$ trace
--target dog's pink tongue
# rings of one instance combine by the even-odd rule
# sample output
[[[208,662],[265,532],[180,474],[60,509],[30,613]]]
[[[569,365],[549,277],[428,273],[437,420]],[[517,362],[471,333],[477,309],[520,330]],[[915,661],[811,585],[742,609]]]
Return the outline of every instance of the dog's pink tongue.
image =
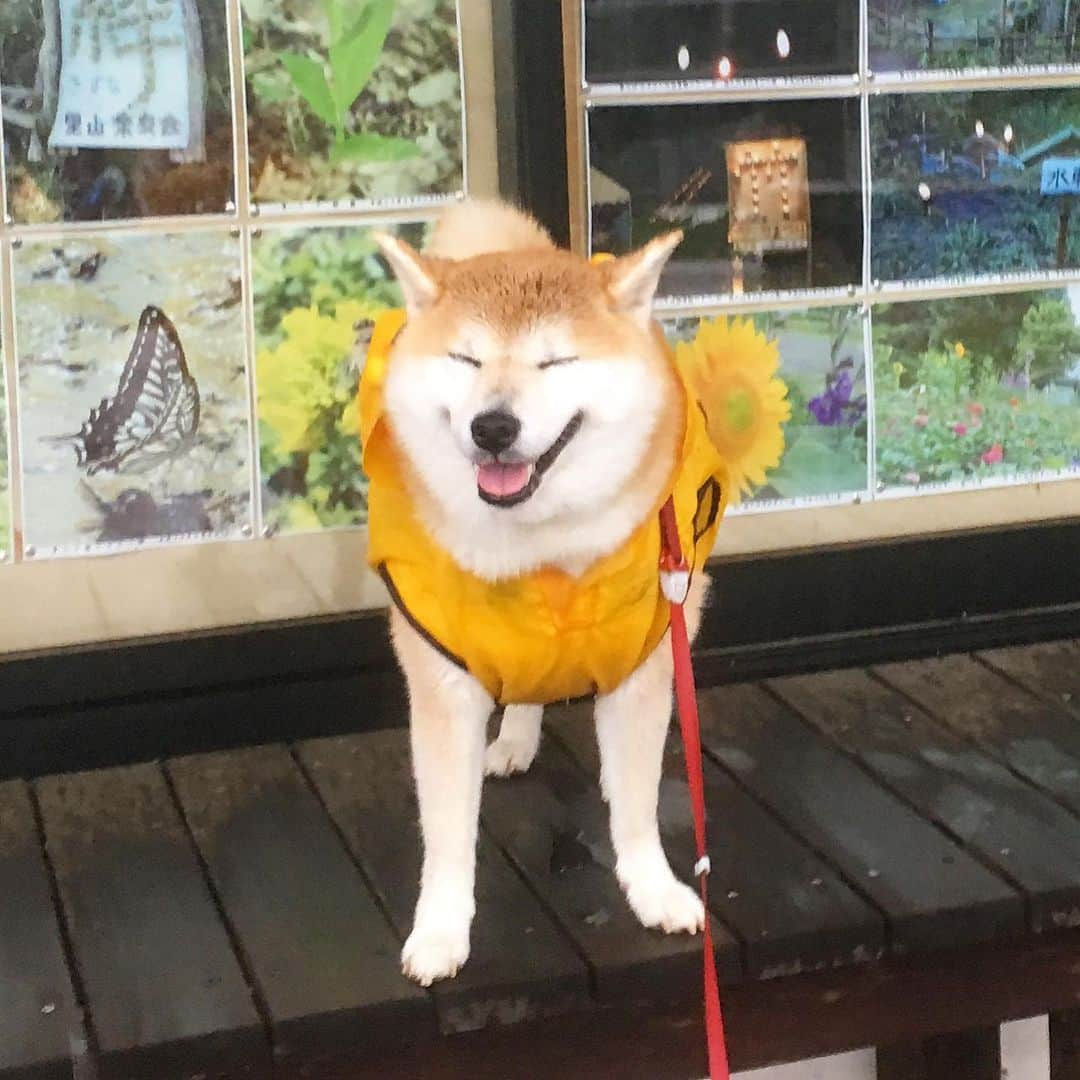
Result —
[[[495,463],[478,466],[477,482],[481,491],[490,496],[497,498],[506,498],[517,494],[525,488],[530,481],[532,469],[528,464],[508,464]]]

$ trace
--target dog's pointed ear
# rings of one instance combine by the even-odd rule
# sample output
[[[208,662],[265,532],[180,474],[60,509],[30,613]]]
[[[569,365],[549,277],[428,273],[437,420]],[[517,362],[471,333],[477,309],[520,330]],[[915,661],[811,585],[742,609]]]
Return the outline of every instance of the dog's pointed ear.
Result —
[[[407,243],[387,233],[379,232],[374,235],[379,249],[389,264],[401,289],[408,314],[416,314],[431,306],[438,296],[441,288],[438,275],[440,260],[425,257]]]
[[[608,292],[614,308],[630,316],[647,327],[651,319],[651,310],[660,275],[670,256],[683,238],[683,233],[677,229],[658,236],[637,251],[609,262],[605,264],[608,276]]]

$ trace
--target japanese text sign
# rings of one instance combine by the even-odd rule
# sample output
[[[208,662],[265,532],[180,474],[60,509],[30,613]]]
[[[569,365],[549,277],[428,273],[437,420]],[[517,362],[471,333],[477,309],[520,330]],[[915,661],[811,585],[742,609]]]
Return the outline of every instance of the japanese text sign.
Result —
[[[57,115],[49,140],[50,146],[80,148],[186,149],[190,140],[188,33],[184,17],[184,0],[129,0],[125,5],[102,0],[60,0],[62,59]]]
[[[1043,161],[1040,190],[1042,195],[1080,195],[1080,158],[1050,158]]]

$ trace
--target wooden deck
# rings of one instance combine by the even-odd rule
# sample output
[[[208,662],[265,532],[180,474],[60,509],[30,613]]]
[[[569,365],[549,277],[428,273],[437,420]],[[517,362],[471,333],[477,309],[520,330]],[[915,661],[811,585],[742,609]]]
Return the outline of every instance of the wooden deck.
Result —
[[[485,785],[472,958],[458,979],[423,992],[400,977],[398,955],[418,886],[419,844],[403,728],[0,784],[0,1076],[13,1078],[438,1077],[686,1077],[702,1074],[699,940],[656,935],[637,927],[615,884],[589,714],[571,707],[552,715],[540,758],[528,777]],[[1050,1012],[1055,1042],[1055,1080],[1080,1078],[1080,681],[1080,641],[797,677],[704,691],[702,716],[711,822],[713,906],[734,1064],[740,1068],[865,1045],[881,1045],[881,1076],[916,1077],[911,1050],[929,1035],[990,1029],[1002,1020]],[[679,742],[673,734],[661,796],[661,824],[672,863],[685,877],[692,862],[692,834]],[[941,1075],[989,1077],[993,1067],[972,1050],[964,1070]]]

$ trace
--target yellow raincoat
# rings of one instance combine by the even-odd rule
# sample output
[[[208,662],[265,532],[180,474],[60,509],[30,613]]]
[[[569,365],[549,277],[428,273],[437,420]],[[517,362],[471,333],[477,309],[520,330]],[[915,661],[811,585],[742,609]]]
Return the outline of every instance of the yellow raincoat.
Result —
[[[668,494],[673,494],[681,542],[691,570],[702,565],[710,553],[726,502],[727,479],[722,460],[707,435],[703,411],[686,386],[685,428],[680,457],[670,486],[646,520],[621,547],[576,578],[556,568],[545,568],[494,584],[462,569],[422,525],[405,484],[402,457],[383,412],[383,388],[393,341],[404,322],[403,311],[385,313],[375,326],[359,391],[364,468],[369,479],[369,564],[381,574],[402,614],[442,654],[473,675],[499,704],[529,703],[544,704],[614,690],[656,649],[669,625],[669,604],[661,592],[658,572],[661,550],[659,511]]]

